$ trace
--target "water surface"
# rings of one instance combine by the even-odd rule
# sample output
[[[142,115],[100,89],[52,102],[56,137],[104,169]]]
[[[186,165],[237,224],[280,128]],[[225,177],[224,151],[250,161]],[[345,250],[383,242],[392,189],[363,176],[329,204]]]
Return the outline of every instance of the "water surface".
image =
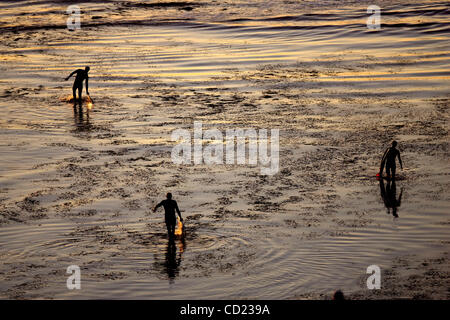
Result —
[[[0,50],[0,138],[0,297],[5,298],[122,298],[180,299],[229,298],[285,299],[312,293],[328,294],[338,288],[347,292],[359,289],[367,266],[375,263],[385,270],[397,256],[429,257],[446,251],[449,242],[448,161],[448,106],[450,69],[449,6],[447,1],[380,1],[382,25],[379,31],[368,30],[366,25],[368,1],[201,1],[157,6],[154,1],[99,1],[82,3],[82,30],[67,31],[66,1],[17,1],[0,3],[0,28],[2,32]],[[256,166],[175,166],[170,159],[172,131],[178,128],[192,129],[193,121],[202,121],[205,128],[280,128],[280,173],[269,177],[261,176]],[[398,140],[405,166],[396,195],[404,189],[397,219],[384,206],[378,181],[374,179],[380,155],[391,139]],[[166,241],[162,213],[149,210],[169,191],[173,192],[186,219],[187,236],[184,243],[176,241],[174,248]],[[71,83],[62,81],[72,70],[90,65],[90,92],[95,101],[92,109],[75,110],[67,100],[71,93]],[[82,291],[68,291],[65,285],[67,265],[80,265],[82,273]]]

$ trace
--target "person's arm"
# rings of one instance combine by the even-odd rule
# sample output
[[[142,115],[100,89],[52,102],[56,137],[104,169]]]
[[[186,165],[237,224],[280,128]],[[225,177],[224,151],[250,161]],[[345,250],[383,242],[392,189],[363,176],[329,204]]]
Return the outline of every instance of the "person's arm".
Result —
[[[181,222],[183,221],[183,218],[181,217],[181,213],[179,209],[176,200],[175,202],[175,208],[177,212]]]
[[[66,81],[78,71],[76,70],[74,71],[66,78],[65,79]]]
[[[85,81],[86,91],[87,95],[89,95],[88,85],[88,81],[89,77],[87,75],[86,77],[86,83]]]
[[[400,151],[397,152],[399,153],[397,153],[400,165],[401,169],[403,169],[402,160],[401,161]]]
[[[162,206],[162,200],[160,203],[156,205],[153,209],[153,212],[157,212],[156,211],[160,206]]]

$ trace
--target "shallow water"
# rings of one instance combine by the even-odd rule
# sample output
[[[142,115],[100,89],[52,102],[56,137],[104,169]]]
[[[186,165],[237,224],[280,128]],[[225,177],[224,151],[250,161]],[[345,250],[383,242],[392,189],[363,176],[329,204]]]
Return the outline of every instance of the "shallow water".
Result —
[[[192,2],[188,5],[159,7],[137,1],[90,2],[82,4],[82,29],[70,33],[65,27],[65,3],[56,1],[1,2],[0,95],[0,165],[0,298],[229,298],[286,299],[307,294],[357,290],[368,265],[375,264],[387,269],[394,257],[407,255],[430,256],[447,251],[449,242],[448,111],[450,60],[448,1],[382,1],[382,30],[373,32],[366,28],[367,3],[359,1],[263,1]],[[192,129],[193,121],[202,121],[206,128],[280,128],[280,173],[271,177],[259,176],[259,168],[243,166],[178,166],[171,163],[171,132],[178,128]],[[386,213],[378,182],[374,178],[380,155],[391,139],[398,139],[405,164],[404,179],[397,182],[397,194],[404,189],[398,219]],[[174,251],[167,243],[161,212],[154,214],[149,210],[171,190],[186,218],[187,237],[184,244],[177,240]],[[90,92],[94,102],[92,109],[79,111],[66,102],[72,83],[62,81],[72,70],[90,64]],[[67,291],[65,269],[73,263],[82,267],[82,291]]]

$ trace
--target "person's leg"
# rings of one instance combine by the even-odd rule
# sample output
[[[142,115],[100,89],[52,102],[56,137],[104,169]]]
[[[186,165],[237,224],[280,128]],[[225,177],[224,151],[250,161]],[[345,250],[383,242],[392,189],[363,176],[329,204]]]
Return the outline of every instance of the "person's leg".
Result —
[[[83,89],[82,85],[80,86],[78,86],[78,96],[80,104],[82,104],[82,87]]]
[[[392,167],[391,165],[391,169],[392,175],[391,174],[392,179],[395,179],[396,167],[394,164]]]
[[[73,88],[73,101],[75,105],[76,103],[76,90],[77,88],[74,83]]]
[[[168,233],[169,238],[173,237],[174,235],[175,228],[175,224],[170,220],[166,220],[166,225]]]
[[[169,238],[171,238],[171,228],[170,224],[166,223],[167,230]]]
[[[389,163],[386,163],[386,173],[387,177],[390,177],[391,169],[391,167]]]

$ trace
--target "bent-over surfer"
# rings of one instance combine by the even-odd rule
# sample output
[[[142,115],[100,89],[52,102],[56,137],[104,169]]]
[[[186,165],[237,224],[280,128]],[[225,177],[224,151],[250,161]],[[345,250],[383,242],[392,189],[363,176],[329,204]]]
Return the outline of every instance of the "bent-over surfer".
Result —
[[[88,73],[91,67],[87,66],[86,66],[84,70],[82,69],[78,69],[72,72],[65,80],[66,81],[72,76],[76,73],[76,75],[73,86],[73,100],[75,105],[76,103],[76,92],[78,89],[78,95],[80,104],[81,106],[82,100],[83,81],[85,80],[86,92],[86,93],[89,97],[88,84]]]

